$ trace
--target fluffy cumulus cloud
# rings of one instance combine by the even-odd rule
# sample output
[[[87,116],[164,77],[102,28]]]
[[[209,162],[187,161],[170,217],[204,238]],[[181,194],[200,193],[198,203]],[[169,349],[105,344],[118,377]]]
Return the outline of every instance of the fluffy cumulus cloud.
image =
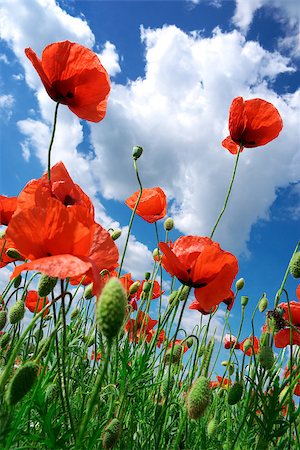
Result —
[[[106,69],[110,76],[114,76],[122,71],[121,70],[119,63],[119,56],[116,50],[116,46],[109,41],[106,41],[103,47],[103,48],[102,52],[98,55],[101,62]]]
[[[1,117],[5,120],[9,120],[12,114],[12,109],[14,105],[15,101],[13,95],[9,94],[2,94],[4,95],[0,95],[0,113]]]

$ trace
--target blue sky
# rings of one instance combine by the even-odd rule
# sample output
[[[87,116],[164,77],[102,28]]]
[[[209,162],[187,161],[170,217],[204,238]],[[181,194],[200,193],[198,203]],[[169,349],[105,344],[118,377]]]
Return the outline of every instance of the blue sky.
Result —
[[[284,128],[278,139],[264,147],[243,150],[231,199],[215,237],[223,248],[236,254],[239,259],[240,273],[246,280],[244,294],[249,296],[251,310],[263,291],[272,302],[299,236],[300,203],[299,100],[299,13],[296,0],[256,0],[172,1],[106,1],[2,0],[0,35],[0,124],[1,128],[0,193],[16,196],[29,179],[40,177],[45,169],[54,105],[24,54],[24,47],[30,47],[39,55],[48,43],[67,39],[86,45],[98,53],[103,64],[111,74],[112,86],[106,118],[97,125],[80,121],[66,108],[60,107],[59,121],[53,153],[53,163],[62,159],[73,178],[95,201],[98,221],[107,227],[120,226],[124,232],[120,242],[122,247],[130,213],[123,200],[138,188],[130,158],[133,145],[143,145],[144,153],[139,163],[141,177],[145,187],[161,186],[168,195],[170,215],[174,217],[176,226],[172,239],[182,234],[208,235],[222,205],[234,163],[234,157],[221,147],[221,140],[228,135],[227,123],[229,106],[234,97],[262,98],[273,103],[283,116]],[[155,246],[154,228],[136,218],[125,268],[138,277],[152,266],[151,252]],[[185,324],[187,328],[198,321],[198,312],[192,311],[187,314]],[[295,298],[296,281],[289,278],[288,285],[291,299]],[[222,312],[216,317],[216,325],[222,322]],[[233,311],[234,318],[239,316],[238,304]]]

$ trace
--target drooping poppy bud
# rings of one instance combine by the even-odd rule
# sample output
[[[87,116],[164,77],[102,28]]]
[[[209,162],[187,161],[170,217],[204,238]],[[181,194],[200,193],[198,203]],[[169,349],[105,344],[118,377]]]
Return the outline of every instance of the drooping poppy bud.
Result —
[[[291,275],[295,278],[300,278],[300,250],[293,255],[293,256],[290,262],[289,270],[290,270]]]
[[[228,392],[228,404],[230,405],[234,405],[240,401],[243,395],[244,389],[242,382],[238,381],[240,382],[235,382]]]
[[[168,349],[166,353],[164,358],[166,364],[173,363],[178,363],[180,360],[184,350],[182,345],[180,344],[175,344],[173,350],[173,354],[172,351],[172,347]],[[172,354],[172,359],[171,356],[171,352]]]
[[[216,419],[214,418],[212,418],[209,422],[207,426],[207,434],[209,438],[213,437],[215,435],[218,425],[218,423]]]
[[[9,383],[6,395],[6,401],[10,406],[14,405],[20,401],[30,390],[33,386],[37,378],[39,366],[34,362],[28,362],[18,369]]]
[[[260,299],[258,308],[261,313],[265,311],[267,309],[268,305],[268,300],[266,296],[265,295]]]
[[[273,367],[274,361],[274,355],[273,350],[271,346],[265,346],[261,348],[258,354],[258,359],[260,364],[264,369],[269,370]]]
[[[133,295],[139,290],[141,283],[138,281],[134,282],[129,288],[129,294],[132,295]]]
[[[0,345],[1,349],[5,349],[9,342],[11,338],[11,335],[8,333],[4,333],[0,339]]]
[[[5,327],[7,320],[7,311],[3,311],[5,310],[1,311],[0,312],[0,331]]]
[[[9,317],[10,323],[14,325],[22,320],[25,314],[25,305],[23,301],[19,300],[11,307],[11,308],[9,311]]]
[[[22,277],[20,273],[14,280],[14,288],[18,288],[20,286],[22,279]]]
[[[22,260],[23,258],[19,252],[14,248],[10,248],[6,250],[6,255],[11,258],[17,260],[21,259]]]
[[[37,290],[39,295],[41,298],[45,297],[50,293],[51,293],[54,288],[56,285],[58,279],[55,277],[51,277],[45,274],[42,274],[41,278],[40,278]]]
[[[118,228],[116,229],[111,233],[111,237],[114,241],[118,239],[121,235],[122,233],[121,229]]]
[[[96,317],[97,325],[102,333],[109,339],[111,339],[117,335],[124,321],[126,304],[127,304],[126,294],[120,282],[117,278],[111,278],[104,287],[100,296],[98,299],[96,307]]]
[[[204,413],[210,403],[210,384],[208,379],[204,376],[200,376],[195,382],[192,386],[188,394],[186,403],[187,409],[188,414],[190,418],[195,420],[201,417]]]
[[[91,283],[87,286],[86,287],[84,291],[83,297],[88,300],[92,298],[94,296],[92,290],[93,292],[93,283]]]

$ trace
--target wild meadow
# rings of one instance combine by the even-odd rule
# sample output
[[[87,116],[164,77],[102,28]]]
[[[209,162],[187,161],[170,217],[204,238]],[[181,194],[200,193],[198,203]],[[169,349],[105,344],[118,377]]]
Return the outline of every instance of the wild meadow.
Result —
[[[229,134],[222,142],[224,149],[232,154],[233,170],[223,206],[212,229],[206,236],[183,236],[173,239],[174,220],[167,215],[167,198],[161,187],[145,188],[142,183],[143,175],[138,169],[139,158],[143,158],[143,147],[135,146],[132,151],[132,177],[136,176],[137,190],[125,202],[132,211],[124,250],[120,253],[116,243],[122,232],[118,229],[105,229],[95,221],[94,207],[89,197],[70,176],[63,162],[51,166],[51,155],[59,109],[67,107],[82,120],[97,122],[104,121],[110,89],[110,78],[95,53],[81,45],[65,41],[51,44],[44,49],[41,60],[30,47],[25,52],[38,74],[49,96],[56,104],[48,156],[48,169],[40,178],[29,181],[17,197],[0,196],[0,267],[10,267],[11,276],[0,296],[0,449],[52,449],[195,450],[300,449],[300,443],[300,283],[292,293],[285,289],[288,277],[300,278],[300,250],[297,241],[281,280],[273,280],[278,286],[276,297],[269,300],[264,292],[253,309],[243,291],[246,279],[239,277],[238,258],[213,240],[216,229],[220,228],[238,169],[238,162],[248,148],[264,146],[277,137],[284,126],[279,112],[271,103],[259,98],[245,100],[241,97],[234,98],[229,111]],[[130,233],[136,214],[149,224],[149,232],[154,237],[153,264],[139,281],[123,270]],[[211,322],[222,302],[226,307],[221,339],[217,336]],[[200,321],[189,334],[181,325],[187,309],[194,309]],[[230,311],[234,303],[239,304],[238,333],[232,334]],[[157,221],[163,221],[165,236],[159,237]],[[262,329],[255,324],[257,315],[263,316],[265,324]],[[245,335],[245,323],[252,333]],[[163,290],[165,280],[171,289]],[[220,360],[225,351],[228,358]]]

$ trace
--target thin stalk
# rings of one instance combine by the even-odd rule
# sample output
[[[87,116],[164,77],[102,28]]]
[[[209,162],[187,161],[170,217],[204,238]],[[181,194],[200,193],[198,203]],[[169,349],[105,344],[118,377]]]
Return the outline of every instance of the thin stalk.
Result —
[[[59,102],[57,102],[55,108],[53,124],[52,132],[50,141],[48,149],[48,180],[50,183],[50,179],[51,161],[51,152],[54,140],[55,132],[56,130],[57,116],[59,104]]]
[[[240,144],[237,154],[233,171],[230,183],[228,189],[227,193],[221,212],[220,212],[215,224],[210,235],[211,240],[212,239],[216,229],[220,221],[220,220],[226,209],[229,198],[232,188],[236,173],[238,163],[240,154],[242,148],[242,144]]]

